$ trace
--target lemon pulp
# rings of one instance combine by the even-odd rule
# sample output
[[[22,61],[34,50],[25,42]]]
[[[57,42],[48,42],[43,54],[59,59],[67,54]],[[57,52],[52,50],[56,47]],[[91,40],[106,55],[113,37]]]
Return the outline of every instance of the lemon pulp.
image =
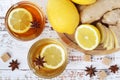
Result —
[[[75,39],[78,45],[82,48],[86,50],[92,50],[96,48],[99,44],[100,42],[100,33],[98,29],[94,26],[93,25],[83,24],[84,25],[80,25],[77,29],[75,35]]]
[[[44,62],[44,66],[50,69],[56,69],[60,67],[61,65],[62,67],[62,65],[65,61],[65,55],[64,50],[61,46],[54,44],[50,44],[46,46],[42,49],[42,50],[40,54],[43,58],[44,56],[44,58],[46,62],[45,64]]]
[[[8,23],[10,30],[16,33],[23,33],[27,32],[30,28],[31,23],[33,19],[32,18],[32,14],[27,10],[23,8],[15,8],[17,9],[13,9],[9,15],[8,19]]]

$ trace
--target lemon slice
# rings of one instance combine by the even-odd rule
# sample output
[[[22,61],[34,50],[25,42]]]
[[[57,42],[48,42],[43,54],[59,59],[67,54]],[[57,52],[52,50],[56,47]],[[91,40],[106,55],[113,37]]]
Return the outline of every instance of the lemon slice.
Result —
[[[10,30],[16,33],[23,33],[27,32],[30,28],[31,23],[32,19],[33,21],[31,13],[27,10],[23,8],[15,8],[17,9],[13,9],[9,15],[8,19],[8,23]]]
[[[82,48],[86,50],[92,50],[96,48],[100,42],[100,32],[99,31],[95,26],[87,24],[82,24],[84,25],[80,25],[76,30],[75,35],[75,39],[78,45]]]
[[[40,56],[41,54],[42,58],[43,56],[46,62],[45,64],[44,62],[44,66],[50,69],[56,69],[60,67],[61,65],[62,67],[62,65],[65,61],[65,55],[64,50],[61,46],[54,44],[50,44],[46,46],[42,49]]]

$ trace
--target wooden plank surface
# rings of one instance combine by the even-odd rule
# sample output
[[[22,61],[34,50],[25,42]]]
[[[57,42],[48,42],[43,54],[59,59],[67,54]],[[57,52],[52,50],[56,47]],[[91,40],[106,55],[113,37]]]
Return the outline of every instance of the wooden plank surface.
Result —
[[[9,34],[6,30],[5,27],[4,23],[5,15],[10,6],[15,3],[22,0],[0,0],[0,56],[6,51],[10,53],[12,57],[9,61],[8,61],[4,63],[0,58],[0,80],[46,80],[42,78],[39,78],[32,73],[29,68],[27,62],[27,55],[30,48],[32,44],[36,42],[38,40],[44,38],[54,38],[59,39],[59,37],[56,32],[52,30],[50,25],[51,24],[47,23],[45,29],[41,35],[35,39],[30,41],[24,42],[16,40],[12,37]],[[106,79],[107,80],[120,80],[120,70],[115,74],[110,73],[110,72],[108,69],[109,66],[107,66],[102,63],[102,59],[105,57],[108,57],[112,59],[112,61],[111,65],[113,64],[117,64],[120,68],[120,51],[109,55],[96,56],[92,56],[92,62],[85,62],[83,59],[84,54],[82,52],[75,50],[71,48],[66,48],[68,49],[69,57],[69,61],[67,66],[65,70],[61,75],[57,77],[52,79],[53,80],[99,80],[99,77],[96,75],[95,77],[89,78],[89,76],[86,76],[86,72],[84,71],[86,66],[88,66],[92,65],[97,68],[98,71],[102,70],[106,70],[109,74]],[[9,62],[13,59],[18,59],[18,60],[20,63],[20,68],[19,70],[11,71],[9,67]],[[47,2],[47,0],[29,0],[33,2],[34,2],[42,8],[45,14],[46,14],[45,6]]]

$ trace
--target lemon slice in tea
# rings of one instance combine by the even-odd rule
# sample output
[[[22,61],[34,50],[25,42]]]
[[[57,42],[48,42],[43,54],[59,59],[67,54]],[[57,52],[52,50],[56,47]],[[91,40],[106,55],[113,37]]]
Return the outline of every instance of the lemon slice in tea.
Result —
[[[30,28],[31,23],[33,19],[32,18],[32,14],[27,10],[23,8],[17,8],[13,10],[12,10],[10,14],[9,13],[8,22],[9,27],[11,30],[12,31],[16,33],[23,33],[27,32]]]
[[[82,48],[86,50],[93,50],[94,49],[99,45],[100,41],[100,32],[99,31],[95,26],[87,24],[82,24],[84,25],[80,25],[77,29],[75,33],[75,39],[78,45]]]
[[[64,50],[61,46],[54,44],[50,44],[46,46],[42,49],[40,56],[41,54],[42,58],[43,56],[46,62],[45,64],[44,62],[44,66],[47,68],[52,69],[56,69],[63,65],[63,64],[65,61],[65,55]]]

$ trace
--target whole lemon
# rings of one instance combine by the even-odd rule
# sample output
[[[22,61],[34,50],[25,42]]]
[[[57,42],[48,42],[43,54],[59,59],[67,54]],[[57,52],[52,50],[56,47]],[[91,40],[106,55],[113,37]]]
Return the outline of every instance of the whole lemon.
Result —
[[[76,7],[75,6],[70,0],[48,0],[47,7],[47,13],[48,19],[54,30],[56,30],[58,32],[62,33],[73,34],[75,30],[79,23],[80,18],[79,15],[79,14]]]
[[[74,2],[78,4],[84,5],[88,5],[96,2],[96,0],[71,0]]]

